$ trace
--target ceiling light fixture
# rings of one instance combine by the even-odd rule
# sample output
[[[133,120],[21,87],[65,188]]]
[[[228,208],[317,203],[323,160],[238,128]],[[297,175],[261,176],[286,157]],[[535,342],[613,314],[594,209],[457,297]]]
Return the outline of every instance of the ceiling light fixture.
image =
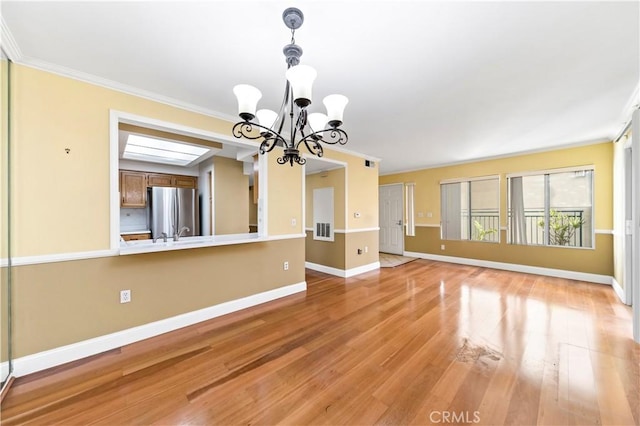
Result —
[[[256,110],[258,101],[262,96],[261,92],[253,86],[242,84],[235,86],[233,91],[238,101],[239,116],[244,120],[234,124],[232,132],[235,138],[262,139],[259,149],[261,155],[272,151],[276,145],[284,147],[284,155],[276,160],[280,164],[305,164],[306,160],[300,156],[299,146],[304,143],[310,153],[319,157],[323,157],[323,149],[319,142],[346,145],[349,136],[341,128],[344,109],[348,101],[346,96],[335,94],[325,97],[323,101],[327,110],[327,114],[317,113],[308,113],[307,109],[311,103],[312,84],[318,74],[312,67],[299,64],[303,49],[294,43],[295,30],[301,26],[304,20],[302,12],[296,8],[287,8],[282,15],[284,23],[292,32],[291,44],[286,45],[283,49],[287,64],[285,94],[279,112],[266,109]],[[281,135],[288,114],[290,121],[290,133],[288,139]],[[257,117],[257,123],[251,120]]]
[[[190,164],[210,151],[210,148],[199,147],[194,145],[148,137],[143,135],[128,134],[126,144],[122,156],[125,159],[185,166]]]

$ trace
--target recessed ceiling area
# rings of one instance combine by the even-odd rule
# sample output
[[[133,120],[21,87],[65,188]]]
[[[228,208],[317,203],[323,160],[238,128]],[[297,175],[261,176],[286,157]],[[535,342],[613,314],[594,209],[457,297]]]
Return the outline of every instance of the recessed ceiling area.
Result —
[[[324,2],[301,0],[294,3],[304,14],[304,24],[295,33],[296,41],[304,50],[300,63],[313,66],[318,72],[309,113],[323,110],[321,99],[330,94],[341,93],[349,97],[343,128],[349,135],[347,149],[381,159],[380,174],[610,140],[620,132],[639,101],[640,49],[640,1],[479,2],[475,1],[360,1]],[[263,96],[257,107],[277,110],[282,100],[286,66],[281,49],[292,37],[280,18],[289,1],[119,2],[104,1],[2,2],[3,45],[13,62],[58,73],[235,122],[237,109],[232,87],[244,82],[261,89]]]
[[[173,141],[163,140],[147,136],[127,133],[122,158],[129,160],[133,160],[181,166],[189,166],[199,163],[205,155],[209,156],[211,150],[209,148]]]

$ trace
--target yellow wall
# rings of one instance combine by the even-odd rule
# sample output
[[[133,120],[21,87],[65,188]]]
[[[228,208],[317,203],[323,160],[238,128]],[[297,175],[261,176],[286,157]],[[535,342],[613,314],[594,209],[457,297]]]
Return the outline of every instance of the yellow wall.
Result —
[[[8,225],[9,221],[8,210],[9,156],[8,148],[9,116],[9,68],[9,64],[3,53],[0,57],[0,259],[7,259],[9,255],[9,238]],[[9,355],[9,272],[8,268],[0,268],[0,362],[8,361]],[[2,382],[7,378],[0,375],[0,382]]]
[[[19,357],[123,330],[284,286],[304,282],[304,238],[298,238],[259,243],[255,243],[73,261],[14,267],[15,281],[14,355]],[[131,289],[132,302],[126,304],[119,304],[119,291],[123,289]],[[282,264],[286,259],[291,265],[289,271],[283,271]]]
[[[306,261],[317,264],[343,270],[345,269],[345,233],[335,232],[335,230],[345,231],[345,191],[346,187],[345,176],[345,167],[333,170],[306,175],[305,182],[305,217],[305,226],[309,229],[314,227],[313,215],[314,211],[313,194],[315,189],[332,187],[334,191],[334,241],[322,241],[313,239],[313,231],[306,231]]]
[[[9,146],[8,142],[9,122],[9,65],[7,59],[1,55],[0,64],[0,258],[4,259],[8,257],[8,246],[9,242],[8,223],[8,200],[9,168]],[[0,297],[4,296],[3,292]]]
[[[363,158],[327,148],[323,157],[346,163],[347,167],[346,181],[347,191],[347,200],[346,204],[347,214],[347,221],[346,228],[350,230],[359,229],[378,228],[378,172],[379,164],[376,164],[374,168],[365,167]],[[355,219],[354,215],[356,212],[360,213],[360,217]]]
[[[379,232],[377,230],[373,231],[347,233],[345,236],[345,266],[347,270],[374,263],[379,261]],[[358,255],[358,249],[362,249],[362,253]]]
[[[296,164],[292,168],[289,164],[281,165],[277,163],[277,158],[283,156],[283,149],[277,148],[266,155],[268,186],[267,184],[268,202],[268,235],[277,235],[302,234],[302,182],[303,176],[302,171],[302,167]],[[264,187],[260,181],[259,192]],[[295,220],[295,225],[292,224],[292,219]]]
[[[12,82],[14,105],[12,112],[13,138],[14,197],[12,204],[15,236],[15,257],[109,249],[110,240],[109,177],[109,110],[111,109],[219,133],[229,134],[231,126],[228,122],[53,74],[22,66],[15,66]]]
[[[15,356],[19,357],[73,343],[228,301],[304,281],[304,238],[286,240],[93,259],[27,265],[14,267],[14,334]],[[110,214],[109,109],[217,133],[230,134],[231,124],[214,118],[23,66],[16,66],[12,82],[13,109],[12,114],[12,172],[13,196],[11,200],[15,257],[48,255],[110,249]],[[273,228],[277,232],[279,212],[292,210],[301,224],[301,178],[288,180],[301,169],[279,166],[269,174],[269,185],[280,190],[281,199],[271,200]],[[119,290],[132,289],[132,303],[119,304]],[[289,261],[289,270],[284,272],[281,264]],[[291,187],[291,198],[281,189]]]
[[[330,187],[334,188],[334,229],[345,230],[345,191],[346,187],[345,176],[345,167],[333,170],[311,174],[307,175],[305,187],[306,191],[305,200],[306,205],[305,212],[306,217],[305,224],[308,229],[314,227],[313,216],[313,191],[317,189]]]
[[[308,176],[306,180],[306,219],[307,227],[312,226],[313,209],[312,211],[313,188],[330,186],[334,187],[334,197],[336,204],[334,210],[335,229],[346,230],[346,234],[336,233],[334,243],[313,241],[311,232],[307,232],[307,261],[339,269],[348,270],[378,262],[379,233],[378,228],[378,163],[373,168],[365,166],[365,159],[350,154],[325,147],[324,158],[345,163],[345,168],[329,171],[327,177],[322,177],[318,174]],[[345,188],[342,193],[341,184]],[[358,248],[363,252],[358,254]],[[344,198],[344,204],[340,204]]]
[[[457,165],[382,176],[378,179],[380,184],[415,182],[415,220],[417,227],[415,237],[405,237],[405,250],[441,255],[479,259],[608,275],[613,275],[612,235],[608,233],[596,235],[595,249],[577,249],[507,245],[505,232],[501,231],[501,240],[499,244],[459,241],[441,241],[439,233],[440,213],[440,181],[447,179],[500,175],[500,227],[507,227],[507,183],[506,174],[587,165],[593,165],[595,169],[594,184],[594,205],[595,229],[610,231],[613,227],[612,171],[613,157],[613,147],[610,142],[592,145]],[[440,244],[445,244],[445,251],[440,250]],[[419,225],[431,225],[426,228]]]
[[[249,213],[249,224],[251,225],[255,225],[257,228],[258,218],[257,203],[254,203],[254,186],[250,186],[249,189],[248,197]]]
[[[222,157],[214,157],[214,175],[215,235],[234,234],[245,233],[249,232],[249,205],[248,201],[249,195],[249,177],[243,173],[243,163],[234,159]]]
[[[334,233],[334,241],[313,240],[313,231],[306,231],[305,254],[305,261],[312,263],[342,270],[346,270],[345,247],[345,238],[346,234],[342,233]]]
[[[134,255],[23,265],[14,268],[15,301],[14,306],[15,356],[20,357],[93,338],[228,301],[304,281],[305,246],[302,211],[303,168],[277,164],[276,157],[283,152],[278,148],[263,159],[267,183],[259,196],[267,201],[268,235],[296,235],[300,237],[264,242]],[[10,201],[13,216],[14,256],[23,259],[32,257],[110,249],[110,214],[109,111],[113,110],[221,134],[230,134],[232,123],[24,66],[15,66],[12,83],[13,109],[11,119],[13,134],[11,139],[13,196]],[[352,229],[377,227],[377,169],[364,169],[364,159],[352,155],[327,151],[326,155],[348,163],[347,201],[349,212],[361,211],[362,219],[349,219],[346,225]],[[352,257],[348,252],[344,257],[347,268],[372,263],[367,256]],[[349,241],[370,240],[370,230],[357,237],[345,236],[344,248],[355,249]],[[119,304],[119,290],[132,290],[132,303]],[[243,202],[249,198],[248,183],[243,185]],[[283,261],[289,261],[289,271],[283,271]],[[244,228],[249,224],[247,211]]]

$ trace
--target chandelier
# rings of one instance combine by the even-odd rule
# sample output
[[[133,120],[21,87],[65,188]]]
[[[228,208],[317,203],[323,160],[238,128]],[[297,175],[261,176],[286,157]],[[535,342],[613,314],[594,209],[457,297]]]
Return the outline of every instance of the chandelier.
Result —
[[[287,64],[285,92],[282,104],[278,112],[267,109],[261,109],[256,112],[257,104],[262,95],[258,88],[245,84],[236,85],[233,89],[238,101],[239,116],[243,119],[232,127],[234,137],[260,141],[259,153],[264,154],[271,151],[277,146],[283,147],[284,155],[276,159],[279,164],[305,164],[306,160],[300,154],[299,146],[303,143],[309,153],[319,157],[323,157],[323,149],[321,143],[346,145],[349,136],[341,128],[344,109],[348,101],[347,97],[337,94],[329,95],[323,99],[327,114],[317,112],[309,113],[308,108],[311,104],[312,85],[317,75],[316,71],[310,66],[299,64],[303,52],[301,47],[295,44],[295,31],[303,24],[304,16],[300,10],[292,7],[285,10],[282,16],[284,23],[291,31],[291,43],[282,48]],[[289,119],[289,133],[286,138],[282,132],[288,115]]]

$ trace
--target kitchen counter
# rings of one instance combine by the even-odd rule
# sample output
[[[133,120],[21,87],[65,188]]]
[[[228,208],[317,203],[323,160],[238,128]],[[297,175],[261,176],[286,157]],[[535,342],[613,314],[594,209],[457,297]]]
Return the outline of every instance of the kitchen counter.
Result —
[[[142,234],[151,233],[151,230],[147,229],[145,230],[127,231],[122,231],[121,230],[120,235],[125,235]]]
[[[188,249],[217,246],[239,244],[269,241],[282,238],[286,236],[270,237],[261,237],[256,233],[248,233],[246,234],[236,234],[212,236],[181,237],[178,241],[174,241],[169,237],[165,243],[161,238],[154,243],[153,240],[120,241],[119,255],[126,255]],[[300,237],[306,236],[301,233]],[[288,234],[287,238],[293,237]]]

